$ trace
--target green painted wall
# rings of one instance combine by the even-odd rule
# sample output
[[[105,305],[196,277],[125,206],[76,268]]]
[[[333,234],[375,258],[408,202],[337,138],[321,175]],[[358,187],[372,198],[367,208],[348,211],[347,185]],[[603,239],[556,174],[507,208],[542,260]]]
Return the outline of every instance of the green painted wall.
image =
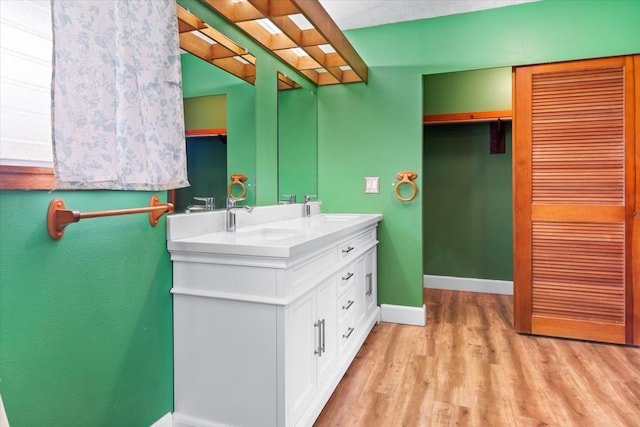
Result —
[[[319,88],[319,195],[325,210],[333,212],[379,212],[384,215],[379,234],[379,303],[422,306],[423,200],[426,182],[423,171],[422,94],[422,75],[635,53],[640,52],[640,1],[576,1],[547,0],[539,2],[471,13],[347,31],[346,35],[369,67],[370,83]],[[418,172],[419,197],[408,203],[399,202],[393,195],[394,173],[408,169]],[[382,193],[374,195],[363,193],[365,176],[380,176]]]
[[[69,225],[63,238],[57,242],[48,237],[45,219],[51,198],[62,198],[67,208],[83,212],[147,206],[152,193],[140,192],[79,191],[75,192],[15,191],[0,191],[0,390],[11,427],[57,426],[148,426],[173,409],[172,304],[170,289],[172,285],[172,269],[165,243],[166,230],[164,217],[158,226],[151,227],[145,214],[89,219]],[[166,200],[166,193],[160,193],[161,199]]]
[[[512,103],[512,67],[501,67],[481,70],[465,71],[451,73],[431,74],[424,77],[423,82],[423,114],[443,114],[503,110],[510,110]]]
[[[506,154],[489,154],[489,123],[424,126],[423,227],[424,245],[423,252],[424,274],[504,280],[513,280],[512,245],[511,128],[511,124],[506,122]]]
[[[318,166],[319,186],[319,198],[323,203],[323,211],[330,212],[381,213],[385,216],[379,228],[378,289],[378,302],[388,304],[422,306],[422,291],[420,285],[422,281],[422,180],[421,113],[422,105],[421,76],[418,72],[408,73],[389,67],[374,67],[370,64],[368,85],[356,84],[319,88]],[[395,173],[404,170],[418,171],[418,195],[413,201],[406,203],[400,201],[394,196]],[[364,194],[364,177],[380,177],[380,194]]]
[[[542,0],[542,1],[475,12],[347,31],[346,35],[355,48],[369,66],[398,68],[418,67],[426,74],[460,71],[628,54],[640,52],[640,28],[637,24],[640,11],[640,3],[636,0]]]

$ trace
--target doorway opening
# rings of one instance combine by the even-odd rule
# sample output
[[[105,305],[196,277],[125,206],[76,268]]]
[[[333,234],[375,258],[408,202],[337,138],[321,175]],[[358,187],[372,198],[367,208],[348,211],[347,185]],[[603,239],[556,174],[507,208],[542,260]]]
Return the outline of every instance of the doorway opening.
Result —
[[[423,270],[425,287],[513,294],[512,138],[511,111],[511,67],[501,69],[481,70],[423,76],[425,124],[423,128]],[[492,153],[492,123],[496,124],[499,118],[504,135],[504,152]],[[430,121],[434,117],[443,120]]]

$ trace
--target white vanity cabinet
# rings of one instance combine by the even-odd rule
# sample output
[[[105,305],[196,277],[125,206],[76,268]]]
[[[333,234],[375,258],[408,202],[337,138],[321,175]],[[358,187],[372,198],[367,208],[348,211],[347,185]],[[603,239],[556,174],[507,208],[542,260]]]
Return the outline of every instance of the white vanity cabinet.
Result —
[[[275,222],[233,233],[217,233],[169,241],[168,246],[174,265],[174,398],[175,402],[174,427],[219,426],[295,427],[312,425],[380,316],[376,300],[376,228],[381,215],[326,216],[317,215],[312,218]],[[249,235],[257,236],[251,243]]]

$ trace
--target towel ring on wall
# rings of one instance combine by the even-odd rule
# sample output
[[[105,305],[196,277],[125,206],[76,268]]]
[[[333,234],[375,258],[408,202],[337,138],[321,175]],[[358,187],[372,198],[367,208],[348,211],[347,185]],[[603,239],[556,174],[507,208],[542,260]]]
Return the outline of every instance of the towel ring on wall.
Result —
[[[417,178],[417,173],[413,171],[401,171],[396,174],[396,178],[401,181],[395,186],[394,192],[396,197],[401,201],[406,202],[413,200],[417,194],[417,187],[413,180]],[[412,189],[412,194],[408,197],[402,197],[399,193],[399,188],[403,184],[408,184]]]
[[[232,182],[228,185],[227,191],[229,198],[234,199],[241,199],[245,197],[247,191],[245,185],[242,183],[248,179],[246,175],[242,174],[232,174],[230,178],[231,178]],[[232,191],[232,187],[235,185],[239,185],[242,191],[242,192],[239,196],[235,196]]]

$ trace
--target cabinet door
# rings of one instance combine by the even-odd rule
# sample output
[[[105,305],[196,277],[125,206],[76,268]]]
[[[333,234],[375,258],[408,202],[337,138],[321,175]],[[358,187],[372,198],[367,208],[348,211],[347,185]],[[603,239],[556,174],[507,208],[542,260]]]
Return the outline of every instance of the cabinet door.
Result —
[[[296,301],[288,307],[288,327],[289,334],[287,344],[289,350],[286,367],[289,387],[287,394],[288,403],[293,419],[293,424],[297,422],[315,396],[318,388],[326,381],[333,378],[333,372],[337,358],[337,347],[336,278],[333,276],[318,285],[315,289]]]
[[[367,315],[374,311],[377,305],[377,258],[376,253],[377,249],[374,247],[365,254],[365,285],[364,289],[365,295],[365,313]]]
[[[515,77],[515,117],[513,153],[514,199],[514,297],[516,330],[523,332],[620,343],[633,342],[633,295],[640,291],[640,284],[633,285],[631,243],[635,190],[634,122],[633,63],[631,56],[516,68]]]
[[[289,333],[286,338],[287,354],[285,362],[288,389],[286,391],[286,401],[287,411],[293,419],[294,423],[298,420],[314,396],[316,388],[316,364],[319,330],[316,313],[316,291],[314,290],[297,300],[288,307],[287,329]]]
[[[319,337],[321,340],[322,352],[316,355],[317,368],[316,369],[318,387],[321,387],[325,381],[332,378],[331,374],[335,366],[337,358],[337,310],[336,306],[337,300],[337,295],[336,278],[332,277],[319,285],[317,289],[317,318],[316,322],[322,322],[322,329]]]
[[[355,261],[356,281],[354,285],[356,287],[354,296],[355,300],[353,311],[355,311],[354,315],[356,324],[359,324],[366,315],[367,308],[366,295],[368,287],[368,279],[366,255],[362,255]]]

